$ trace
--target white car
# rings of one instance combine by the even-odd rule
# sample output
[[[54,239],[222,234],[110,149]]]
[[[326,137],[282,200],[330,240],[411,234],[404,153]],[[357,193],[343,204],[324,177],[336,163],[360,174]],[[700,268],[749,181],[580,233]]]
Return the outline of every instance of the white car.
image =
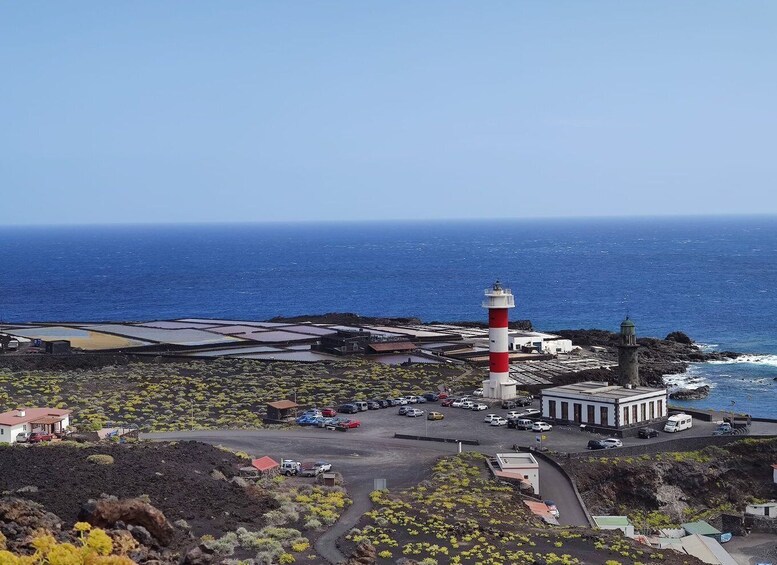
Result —
[[[537,431],[541,432],[548,431],[552,430],[552,425],[545,422],[539,421],[540,422],[535,422],[532,427],[532,431]]]
[[[466,400],[462,402],[461,407],[461,408],[468,409],[472,409],[475,403],[469,400]]]
[[[602,440],[601,443],[605,448],[613,448],[622,447],[622,444],[623,445],[621,440],[616,438],[609,438]]]
[[[315,466],[320,469],[320,472],[326,472],[331,471],[332,465],[333,464],[323,461],[318,461],[314,463]]]
[[[492,414],[487,414],[484,419],[484,422],[489,423],[494,419],[496,419],[498,416],[496,414],[490,413]]]
[[[483,411],[488,409],[490,407],[486,404],[480,403],[474,403],[471,409],[475,411]]]
[[[517,419],[522,417],[522,413],[517,411],[508,411],[505,417],[508,419]]]
[[[453,401],[451,405],[452,407],[456,407],[458,408],[462,407],[462,406],[465,401],[466,400],[460,399],[456,399],[458,400]]]
[[[501,417],[497,417],[492,420],[491,419],[490,425],[493,426],[500,426],[507,425],[508,421],[506,418]]]
[[[414,408],[412,409],[411,409],[406,412],[406,416],[411,417],[418,417],[423,415],[424,414],[424,410]]]
[[[523,418],[537,415],[541,414],[541,410],[537,409],[530,408],[520,413],[518,416],[519,417]]]
[[[475,396],[477,396],[482,397],[484,394],[484,390],[481,388],[474,390],[472,394]]]
[[[407,405],[408,403],[407,399],[405,397],[401,397],[396,399],[398,405]]]
[[[409,402],[407,403],[413,404],[418,403],[418,397],[416,396],[408,396],[404,398]]]

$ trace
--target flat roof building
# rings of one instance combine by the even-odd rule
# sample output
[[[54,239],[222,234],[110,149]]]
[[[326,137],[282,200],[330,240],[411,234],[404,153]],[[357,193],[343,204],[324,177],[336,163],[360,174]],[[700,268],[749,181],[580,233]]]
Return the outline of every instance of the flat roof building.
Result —
[[[512,452],[510,453],[496,453],[496,459],[501,472],[505,477],[518,479],[530,483],[536,495],[540,493],[539,470],[539,465],[531,453]]]
[[[36,431],[41,431],[47,433],[62,433],[69,427],[71,410],[54,408],[21,408],[0,414],[0,443],[15,443],[18,434]]]
[[[596,381],[587,381],[578,383],[549,388],[542,390],[542,418],[562,423],[572,423],[594,428],[619,429],[644,426],[666,419],[668,413],[666,389],[627,385],[623,386]]]

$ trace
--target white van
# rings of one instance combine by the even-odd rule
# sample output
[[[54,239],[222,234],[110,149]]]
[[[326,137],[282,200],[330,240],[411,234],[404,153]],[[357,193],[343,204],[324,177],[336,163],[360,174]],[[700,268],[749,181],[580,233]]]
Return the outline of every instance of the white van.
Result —
[[[681,431],[692,427],[692,417],[689,415],[681,413],[669,417],[664,427],[664,431],[670,433]]]

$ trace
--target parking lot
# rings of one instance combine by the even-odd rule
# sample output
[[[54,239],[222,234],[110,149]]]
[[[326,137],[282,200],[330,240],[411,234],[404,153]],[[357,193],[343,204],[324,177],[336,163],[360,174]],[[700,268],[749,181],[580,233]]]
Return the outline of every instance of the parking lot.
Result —
[[[490,403],[492,407],[484,411],[475,411],[458,408],[440,406],[439,402],[411,405],[424,411],[424,416],[410,417],[398,415],[399,406],[342,416],[359,420],[362,424],[360,428],[350,430],[345,433],[384,438],[394,437],[394,433],[468,440],[477,440],[481,446],[487,446],[491,452],[510,450],[514,445],[540,447],[559,452],[572,453],[586,451],[588,440],[608,437],[583,430],[578,426],[554,425],[553,430],[541,433],[514,429],[503,426],[491,426],[483,421],[487,414],[494,414],[505,417],[508,411],[501,408],[500,403]],[[709,437],[718,425],[713,422],[703,422],[694,418],[692,429],[674,433],[665,433],[659,429],[658,438],[642,439],[634,437],[622,439],[624,447],[639,446],[690,437]],[[774,433],[774,425],[754,422],[750,433]],[[430,421],[425,417],[430,410],[444,414],[444,420]],[[531,408],[540,409],[540,401],[535,399]],[[530,407],[514,409],[521,412]],[[322,429],[321,433],[334,433]],[[542,442],[536,441],[539,436]]]

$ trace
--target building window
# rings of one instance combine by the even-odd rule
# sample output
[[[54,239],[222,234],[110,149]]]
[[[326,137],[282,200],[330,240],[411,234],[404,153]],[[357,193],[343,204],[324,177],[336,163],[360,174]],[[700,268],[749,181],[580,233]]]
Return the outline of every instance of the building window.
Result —
[[[632,406],[632,417],[633,423],[637,423],[639,421],[638,418],[638,407],[636,404]]]
[[[623,414],[623,425],[628,425],[630,424],[629,417],[629,412],[628,407],[624,407]]]
[[[549,400],[548,405],[549,414],[548,415],[549,418],[556,418],[556,401],[554,400]]]
[[[603,406],[604,407],[600,407],[600,425],[604,426],[609,425],[608,418],[608,408]]]

